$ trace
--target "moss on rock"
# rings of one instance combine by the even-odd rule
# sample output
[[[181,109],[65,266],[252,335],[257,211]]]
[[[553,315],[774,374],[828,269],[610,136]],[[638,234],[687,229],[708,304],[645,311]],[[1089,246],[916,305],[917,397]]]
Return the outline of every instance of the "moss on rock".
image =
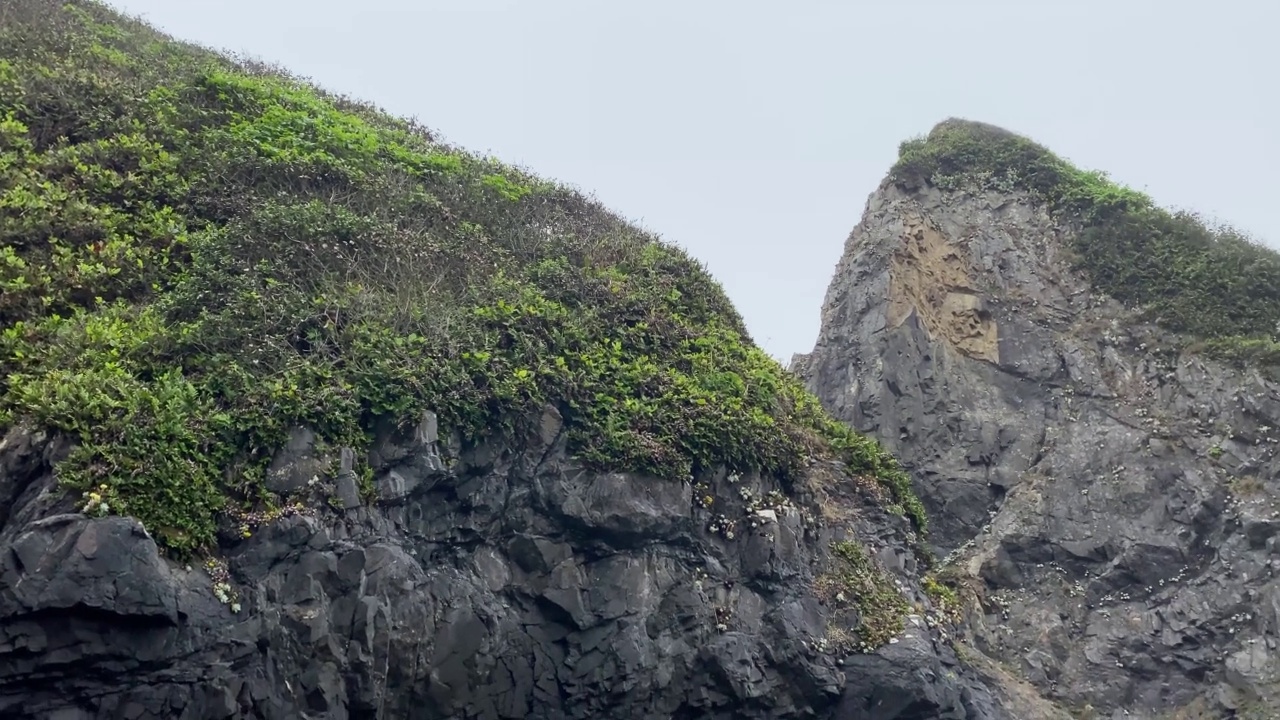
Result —
[[[1080,170],[1033,141],[992,125],[954,119],[940,123],[927,136],[904,141],[891,177],[908,188],[924,182],[945,190],[963,187],[1029,192],[1081,231],[1073,235],[1077,266],[1096,288],[1131,306],[1143,308],[1145,315],[1170,330],[1188,336],[1198,348],[1240,363],[1280,364],[1280,255],[1230,228],[1212,228],[1196,215],[1159,208],[1149,196],[1112,182],[1104,173]]]
[[[871,560],[863,546],[851,540],[832,543],[831,567],[817,578],[815,590],[824,602],[838,611],[847,608],[856,611],[857,621],[851,632],[840,625],[830,627],[830,639],[840,651],[873,652],[904,631],[906,617],[912,609],[891,576]]]
[[[294,425],[314,428],[324,442],[364,449],[376,421],[410,421],[427,408],[470,441],[504,431],[548,402],[562,410],[574,453],[593,466],[681,479],[714,466],[795,476],[817,455],[838,455],[856,471],[875,475],[922,530],[924,514],[900,466],[873,441],[831,420],[795,379],[754,345],[721,288],[697,262],[570,190],[512,167],[440,143],[428,131],[271,69],[180,44],[97,3],[13,0],[0,10],[0,426],[28,421],[72,435],[79,445],[56,470],[66,487],[99,493],[95,507],[136,516],[171,550],[186,554],[212,544],[219,515],[278,502],[262,486],[263,471]]]

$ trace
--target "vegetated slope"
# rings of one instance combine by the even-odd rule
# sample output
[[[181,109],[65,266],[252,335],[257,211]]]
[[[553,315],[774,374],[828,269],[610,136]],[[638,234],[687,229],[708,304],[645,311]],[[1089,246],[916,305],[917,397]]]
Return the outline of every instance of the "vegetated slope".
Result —
[[[847,244],[824,303],[822,326],[814,351],[792,365],[833,414],[881,440],[909,468],[932,520],[931,542],[945,557],[938,571],[971,599],[966,626],[975,649],[1036,686],[1042,696],[1088,717],[1181,718],[1272,718],[1280,704],[1280,665],[1274,655],[1280,633],[1280,564],[1280,387],[1274,371],[1280,266],[1277,255],[1228,229],[1211,229],[1192,215],[1160,210],[1149,198],[1074,167],[1031,141],[985,124],[951,120],[902,146],[900,161],[870,199]]]
[[[973,187],[990,190],[1025,191],[1047,204],[1056,215],[1078,226],[1080,231],[1073,236],[1074,264],[1097,290],[1105,292],[1126,304],[1142,308],[1145,317],[1170,330],[1200,340],[1213,354],[1270,365],[1280,364],[1280,254],[1228,227],[1212,228],[1192,212],[1170,212],[1156,205],[1149,196],[1111,182],[1103,172],[1080,170],[1033,141],[990,125],[958,120],[939,123],[928,136],[904,142],[890,178],[908,188],[926,183],[943,190]]]
[[[923,527],[924,518],[898,465],[874,443],[830,420],[800,386],[752,342],[721,289],[698,263],[568,189],[435,141],[428,131],[253,63],[240,63],[173,41],[96,3],[10,0],[0,10],[0,427],[29,422],[74,436],[79,444],[57,469],[64,486],[85,492],[93,511],[135,515],[167,547],[182,554],[210,546],[220,517],[275,503],[262,484],[264,469],[293,426],[311,427],[331,445],[364,448],[379,418],[412,421],[426,408],[470,441],[505,429],[550,401],[564,414],[573,453],[597,467],[642,471],[674,479],[714,466],[791,475],[819,454],[834,452],[890,488],[893,502]]]

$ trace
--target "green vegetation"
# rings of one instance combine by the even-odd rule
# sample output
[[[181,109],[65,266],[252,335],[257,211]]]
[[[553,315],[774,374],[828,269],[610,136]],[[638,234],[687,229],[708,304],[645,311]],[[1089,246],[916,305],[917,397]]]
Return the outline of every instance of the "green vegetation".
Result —
[[[817,455],[835,454],[860,473],[875,477],[923,531],[924,514],[901,467],[874,442],[831,420],[798,382],[751,342],[738,315],[704,267],[572,191],[441,143],[418,127],[254,63],[241,63],[177,43],[94,2],[8,1],[0,7],[0,431],[25,421],[71,434],[79,444],[57,470],[64,485],[83,494],[94,511],[135,515],[169,549],[181,555],[210,548],[221,518],[281,507],[263,486],[264,468],[293,425],[311,426],[327,444],[364,448],[379,418],[408,422],[428,408],[471,443],[488,434],[513,432],[544,403],[556,403],[567,421],[572,451],[591,465],[679,479],[715,466],[795,476]]]
[[[1189,337],[1194,347],[1238,363],[1280,364],[1280,255],[1227,228],[1211,228],[1193,214],[1169,212],[1156,206],[1148,196],[1111,182],[1104,173],[1080,170],[1030,140],[989,125],[951,119],[936,126],[928,136],[903,142],[892,178],[906,187],[924,182],[945,189],[974,185],[984,188],[1026,191],[1048,204],[1052,210],[1081,228],[1074,249],[1078,267],[1096,287],[1131,306],[1144,308],[1144,314],[1166,328]]]
[[[963,622],[963,608],[958,592],[954,586],[955,576],[945,569],[941,572],[929,572],[921,577],[921,588],[929,599],[932,609],[930,617],[933,621],[957,624]]]
[[[816,590],[826,603],[837,608],[850,607],[856,610],[859,619],[854,631],[856,638],[848,638],[844,632],[838,629],[832,634],[839,644],[860,652],[871,652],[887,643],[903,631],[905,618],[910,610],[910,605],[897,588],[892,578],[869,559],[864,548],[856,542],[844,541],[832,544],[832,567],[817,579]]]
[[[936,604],[940,606],[959,606],[958,596],[955,590],[943,582],[940,578],[933,574],[928,574],[922,577],[921,586],[927,596]]]

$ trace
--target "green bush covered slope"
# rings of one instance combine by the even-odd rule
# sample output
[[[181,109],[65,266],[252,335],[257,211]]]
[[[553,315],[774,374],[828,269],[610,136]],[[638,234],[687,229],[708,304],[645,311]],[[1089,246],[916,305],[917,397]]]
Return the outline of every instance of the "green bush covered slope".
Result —
[[[1146,195],[1115,184],[1102,173],[1080,170],[1028,139],[990,125],[954,119],[938,124],[928,136],[903,142],[892,177],[908,187],[924,181],[946,190],[968,185],[1005,191],[1025,190],[1048,204],[1059,216],[1081,228],[1074,241],[1077,266],[1094,287],[1131,306],[1142,308],[1147,317],[1190,340],[1192,345],[1242,363],[1280,364],[1280,255],[1229,228],[1211,228],[1193,214],[1163,210]]]
[[[211,546],[219,513],[274,504],[262,484],[266,464],[293,425],[311,426],[328,442],[361,448],[378,418],[409,420],[428,408],[470,440],[508,430],[548,401],[562,409],[575,454],[591,465],[677,479],[714,466],[794,475],[814,457],[833,454],[885,484],[889,497],[923,528],[924,516],[903,472],[875,443],[830,420],[795,380],[752,343],[722,290],[699,264],[569,189],[434,141],[428,131],[269,70],[178,43],[95,3],[6,0],[0,14],[0,429],[26,422],[74,435],[78,447],[56,470],[69,490],[100,492],[111,512],[137,516],[168,549],[184,554]]]

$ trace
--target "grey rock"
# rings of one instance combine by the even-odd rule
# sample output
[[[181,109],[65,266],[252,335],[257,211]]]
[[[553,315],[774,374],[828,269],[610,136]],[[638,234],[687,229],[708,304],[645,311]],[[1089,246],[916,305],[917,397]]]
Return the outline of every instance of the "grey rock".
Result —
[[[383,425],[369,457],[371,467],[378,473],[375,481],[379,500],[388,503],[401,502],[421,489],[427,489],[446,474],[447,464],[440,453],[439,442],[438,420],[435,412],[425,411],[417,424],[408,433],[402,428],[388,423]]]
[[[284,494],[300,491],[314,481],[318,482],[328,474],[329,462],[319,455],[316,446],[316,435],[308,428],[296,427],[290,430],[287,444],[274,458],[267,472],[266,481],[267,488],[273,492]]]
[[[16,429],[0,441],[0,498],[10,498],[0,540],[0,718],[162,719],[534,718],[919,718],[926,707],[971,720],[1016,719],[978,673],[957,663],[940,628],[913,628],[913,636],[845,666],[818,645],[839,621],[815,595],[815,577],[827,567],[829,542],[850,533],[876,549],[907,595],[923,602],[904,522],[856,492],[840,498],[855,523],[823,526],[803,521],[819,511],[812,500],[771,509],[772,516],[751,515],[739,492],[782,490],[774,478],[751,476],[731,484],[723,470],[698,479],[743,526],[734,540],[707,531],[713,514],[694,504],[691,485],[631,474],[587,472],[564,453],[559,415],[547,410],[526,439],[493,440],[443,461],[438,431],[427,420],[406,434],[389,425],[373,444],[380,502],[357,508],[349,452],[340,452],[337,489],[346,513],[319,502],[313,510],[272,520],[224,548],[230,594],[220,600],[206,568],[171,563],[135,520],[85,517],[61,499],[50,471],[57,440]],[[293,467],[315,446],[313,438],[281,453]],[[895,708],[867,709],[882,687],[892,687]],[[855,486],[848,476],[821,465],[836,488]]]
[[[862,220],[849,238],[824,302],[820,335],[813,352],[793,358],[792,368],[835,416],[881,439],[908,466],[932,520],[931,541],[951,572],[971,579],[979,602],[969,613],[973,647],[1036,688],[1040,697],[1107,716],[1155,719],[1202,707],[1206,717],[1227,717],[1233,703],[1259,703],[1273,713],[1279,685],[1259,653],[1280,639],[1280,584],[1274,559],[1280,525],[1280,387],[1263,377],[1181,351],[1173,339],[1091,288],[1070,266],[1068,252],[1074,227],[1059,223],[1036,201],[1025,195],[896,187],[886,181],[869,200]],[[924,665],[904,661],[900,678]]]
[[[873,655],[856,655],[846,660],[845,667],[848,679],[835,718],[890,720],[905,718],[931,718],[958,720],[976,716],[966,704],[967,687],[938,681],[949,672],[954,676],[956,671],[945,669],[928,641],[918,635],[909,632],[904,639]]]
[[[362,504],[359,492],[357,478],[354,472],[354,451],[350,448],[341,449],[340,472],[335,480],[339,502],[344,510],[350,510],[358,507]]]
[[[424,411],[417,424],[407,430],[389,421],[384,421],[376,434],[377,440],[369,454],[370,465],[376,470],[381,470],[394,465],[422,451],[433,447],[439,440],[438,418],[434,412]]]

